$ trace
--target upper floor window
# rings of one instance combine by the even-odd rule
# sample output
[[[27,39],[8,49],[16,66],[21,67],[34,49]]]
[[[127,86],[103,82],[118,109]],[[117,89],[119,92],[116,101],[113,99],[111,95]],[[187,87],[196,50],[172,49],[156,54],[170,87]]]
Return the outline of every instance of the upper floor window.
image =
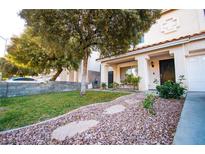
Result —
[[[144,43],[144,35],[142,35],[140,39],[139,43]]]
[[[177,30],[179,27],[179,22],[178,18],[172,17],[170,18],[169,18],[163,21],[161,25],[161,32],[166,34],[167,33],[173,32]]]

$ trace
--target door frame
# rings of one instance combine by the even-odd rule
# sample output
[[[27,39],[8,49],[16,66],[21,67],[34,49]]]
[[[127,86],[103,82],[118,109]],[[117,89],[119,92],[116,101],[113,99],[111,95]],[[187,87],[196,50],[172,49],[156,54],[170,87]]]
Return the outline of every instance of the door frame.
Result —
[[[176,75],[175,71],[175,67],[174,58],[170,58],[172,59],[167,59],[159,60],[159,67],[160,81],[160,85],[162,85],[164,81],[162,81],[162,62],[166,62],[171,61],[173,62],[173,66],[172,64],[173,68],[173,74],[174,82],[176,82],[176,80],[175,73]]]

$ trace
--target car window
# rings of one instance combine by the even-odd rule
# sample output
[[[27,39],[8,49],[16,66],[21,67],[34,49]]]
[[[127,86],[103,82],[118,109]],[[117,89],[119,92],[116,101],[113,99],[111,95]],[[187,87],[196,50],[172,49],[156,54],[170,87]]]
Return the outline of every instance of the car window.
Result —
[[[26,81],[36,81],[34,79],[30,78],[25,78]]]
[[[36,81],[34,79],[30,78],[17,78],[12,80],[16,81]]]
[[[17,79],[13,79],[13,81],[22,81],[24,79],[20,78],[15,78]]]

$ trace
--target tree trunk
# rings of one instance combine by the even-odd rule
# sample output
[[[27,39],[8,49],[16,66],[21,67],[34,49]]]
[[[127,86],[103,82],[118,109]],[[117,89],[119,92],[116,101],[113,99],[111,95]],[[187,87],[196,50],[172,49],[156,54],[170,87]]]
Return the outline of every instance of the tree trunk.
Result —
[[[85,95],[86,90],[86,86],[87,74],[87,70],[88,58],[88,54],[87,51],[83,59],[83,70],[81,84],[81,90],[80,94],[81,96]]]
[[[57,71],[55,75],[49,80],[51,81],[55,81],[59,75],[60,75],[63,70],[64,69],[60,68],[58,69],[57,70]]]

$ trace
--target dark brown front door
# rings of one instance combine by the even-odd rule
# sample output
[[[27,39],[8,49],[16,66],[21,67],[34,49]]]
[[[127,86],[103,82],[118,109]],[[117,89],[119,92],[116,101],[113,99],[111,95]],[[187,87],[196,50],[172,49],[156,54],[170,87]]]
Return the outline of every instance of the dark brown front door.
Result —
[[[169,59],[167,60],[161,60],[159,61],[160,69],[160,82],[162,85],[165,81],[170,80],[174,81],[175,83],[175,70],[174,63],[174,59]]]
[[[108,81],[109,85],[111,83],[113,83],[113,71],[109,71],[108,74]]]

